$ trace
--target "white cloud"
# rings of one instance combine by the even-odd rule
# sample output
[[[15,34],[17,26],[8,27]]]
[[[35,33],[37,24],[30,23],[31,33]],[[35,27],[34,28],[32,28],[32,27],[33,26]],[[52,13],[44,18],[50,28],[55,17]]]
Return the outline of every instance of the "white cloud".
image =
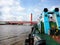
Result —
[[[33,17],[33,21],[37,21],[38,20],[41,13],[41,10],[38,8],[34,8],[33,10],[34,12]]]
[[[54,10],[56,6],[52,6],[50,9],[50,11],[53,11]]]
[[[13,4],[14,0],[0,0],[0,6],[4,6],[11,5]]]
[[[20,15],[18,18],[17,16],[17,21],[22,21],[23,19],[22,15],[21,17]]]
[[[1,6],[0,10],[2,11],[0,11],[2,14],[2,16],[1,16],[3,20],[15,20],[13,21],[18,20],[16,21],[21,20],[23,20],[21,19],[25,17],[21,16],[18,15],[26,15],[25,11],[24,13],[25,8],[21,7],[20,2],[19,1],[21,0],[0,0],[0,8]],[[18,18],[17,19],[17,17],[18,17]]]
[[[39,13],[40,13],[40,10],[36,8],[35,7],[34,12]]]
[[[52,6],[50,9],[50,11],[52,11],[56,8],[59,8],[60,11],[60,6]]]
[[[2,9],[2,13],[7,14],[10,12],[11,8],[7,7],[3,7]]]

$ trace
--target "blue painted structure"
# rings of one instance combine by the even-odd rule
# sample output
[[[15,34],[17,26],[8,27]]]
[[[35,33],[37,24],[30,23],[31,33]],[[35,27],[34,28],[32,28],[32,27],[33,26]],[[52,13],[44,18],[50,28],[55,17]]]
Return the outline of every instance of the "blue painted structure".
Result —
[[[55,12],[56,16],[56,21],[58,29],[60,30],[60,16],[59,12]]]
[[[47,13],[49,12],[44,12],[44,27],[45,31],[44,29],[46,35],[47,33],[48,35],[48,31],[50,28],[49,21],[48,14]]]
[[[60,19],[59,8],[55,8],[55,10],[50,12],[49,10],[49,13],[47,8],[46,7],[41,15],[43,16],[39,18],[42,19],[43,17],[44,29],[45,34],[46,34],[50,33],[48,32],[51,28],[51,27],[49,23],[49,14],[52,14],[54,17],[56,24],[54,23],[58,28],[59,31],[60,29]],[[38,25],[38,28],[42,27],[42,25]],[[41,19],[40,23],[42,21]],[[56,18],[55,19],[55,17],[56,17]],[[54,22],[54,21],[53,20],[53,22]]]

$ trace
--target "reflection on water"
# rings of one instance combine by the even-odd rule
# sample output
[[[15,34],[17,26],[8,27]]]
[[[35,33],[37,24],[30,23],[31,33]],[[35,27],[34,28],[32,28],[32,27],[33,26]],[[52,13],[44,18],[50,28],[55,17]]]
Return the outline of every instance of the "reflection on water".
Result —
[[[0,45],[23,45],[24,43],[24,41],[27,37],[31,30],[31,26],[27,26],[17,25],[0,25]]]

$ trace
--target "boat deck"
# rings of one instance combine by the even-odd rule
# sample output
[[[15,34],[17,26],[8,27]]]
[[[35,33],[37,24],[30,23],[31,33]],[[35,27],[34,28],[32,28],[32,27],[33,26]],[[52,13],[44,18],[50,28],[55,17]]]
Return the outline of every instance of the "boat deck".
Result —
[[[58,39],[58,40],[54,38],[54,40],[51,36],[42,34],[37,34],[39,37],[46,40],[46,45],[60,45],[60,35]]]

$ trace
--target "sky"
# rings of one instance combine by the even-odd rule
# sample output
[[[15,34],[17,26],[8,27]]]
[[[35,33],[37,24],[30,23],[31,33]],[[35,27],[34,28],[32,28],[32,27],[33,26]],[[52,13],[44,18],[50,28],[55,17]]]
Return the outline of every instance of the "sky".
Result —
[[[33,16],[33,21],[37,21],[38,20],[40,15],[42,12],[44,8],[49,8],[47,9],[52,10],[56,7],[60,8],[60,0],[0,0],[0,21],[30,21],[30,15],[32,12]]]

